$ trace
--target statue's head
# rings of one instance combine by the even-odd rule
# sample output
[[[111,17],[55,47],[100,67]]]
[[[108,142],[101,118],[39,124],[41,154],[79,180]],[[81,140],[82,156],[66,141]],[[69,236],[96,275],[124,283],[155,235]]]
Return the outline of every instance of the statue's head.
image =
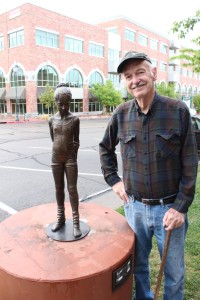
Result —
[[[69,102],[70,102],[71,98],[72,98],[72,94],[70,89],[69,89],[65,83],[62,83],[58,84],[54,93],[54,99],[56,103],[60,100],[61,96],[64,97],[62,96],[66,95]]]

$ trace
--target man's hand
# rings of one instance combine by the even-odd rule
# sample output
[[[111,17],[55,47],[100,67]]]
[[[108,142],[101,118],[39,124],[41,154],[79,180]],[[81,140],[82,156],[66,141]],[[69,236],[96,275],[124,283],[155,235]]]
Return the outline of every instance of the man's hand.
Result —
[[[123,181],[121,181],[112,186],[113,191],[125,202],[129,202],[129,198],[125,190],[124,184]]]
[[[166,213],[163,219],[163,226],[166,227],[166,230],[173,230],[171,229],[175,228],[181,227],[185,220],[185,214],[179,212],[172,208],[170,208]]]

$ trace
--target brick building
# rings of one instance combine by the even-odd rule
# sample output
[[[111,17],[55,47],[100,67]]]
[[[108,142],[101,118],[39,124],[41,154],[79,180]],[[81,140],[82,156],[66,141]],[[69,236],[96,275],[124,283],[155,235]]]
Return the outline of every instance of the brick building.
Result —
[[[123,16],[109,19],[95,25],[88,24],[34,5],[27,3],[0,15],[0,114],[16,114],[16,108],[21,116],[27,113],[34,115],[47,112],[39,101],[39,97],[47,83],[54,88],[60,82],[66,82],[72,91],[73,100],[71,104],[71,112],[86,112],[101,111],[102,108],[97,99],[92,98],[89,92],[91,85],[95,83],[104,83],[107,79],[111,79],[116,88],[120,90],[125,98],[126,92],[122,78],[115,72],[120,59],[128,50],[147,52],[158,71],[157,83],[175,82],[176,91],[181,95],[189,96],[200,92],[200,76],[180,66],[180,61],[170,61],[170,56],[177,52],[178,48],[168,38],[149,29],[143,25],[139,24]]]

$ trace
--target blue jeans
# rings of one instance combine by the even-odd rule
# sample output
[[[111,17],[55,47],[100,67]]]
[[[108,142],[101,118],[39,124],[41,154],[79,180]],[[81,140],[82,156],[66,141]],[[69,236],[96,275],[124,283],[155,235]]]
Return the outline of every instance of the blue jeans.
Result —
[[[166,234],[162,221],[164,216],[168,209],[172,207],[173,204],[149,206],[137,201],[132,197],[130,197],[130,202],[124,205],[125,215],[128,223],[135,233],[136,239],[134,263],[134,277],[135,289],[134,300],[153,300],[154,296],[150,287],[149,264],[149,257],[152,247],[152,237],[155,235],[159,252],[161,257],[163,252]],[[185,217],[185,223],[179,228],[173,229],[170,240],[164,272],[164,300],[184,300],[184,252],[185,238],[188,226],[187,215]]]

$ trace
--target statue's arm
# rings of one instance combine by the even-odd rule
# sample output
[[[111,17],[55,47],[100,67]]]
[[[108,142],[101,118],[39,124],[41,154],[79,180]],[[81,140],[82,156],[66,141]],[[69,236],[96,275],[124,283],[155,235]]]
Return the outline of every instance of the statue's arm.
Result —
[[[53,140],[54,142],[53,129],[53,123],[52,125],[53,121],[53,117],[51,117],[48,122],[49,126],[50,134],[52,142]]]
[[[80,122],[79,118],[76,118],[74,121],[74,147],[77,152],[79,147],[80,142],[79,140],[80,126]]]

